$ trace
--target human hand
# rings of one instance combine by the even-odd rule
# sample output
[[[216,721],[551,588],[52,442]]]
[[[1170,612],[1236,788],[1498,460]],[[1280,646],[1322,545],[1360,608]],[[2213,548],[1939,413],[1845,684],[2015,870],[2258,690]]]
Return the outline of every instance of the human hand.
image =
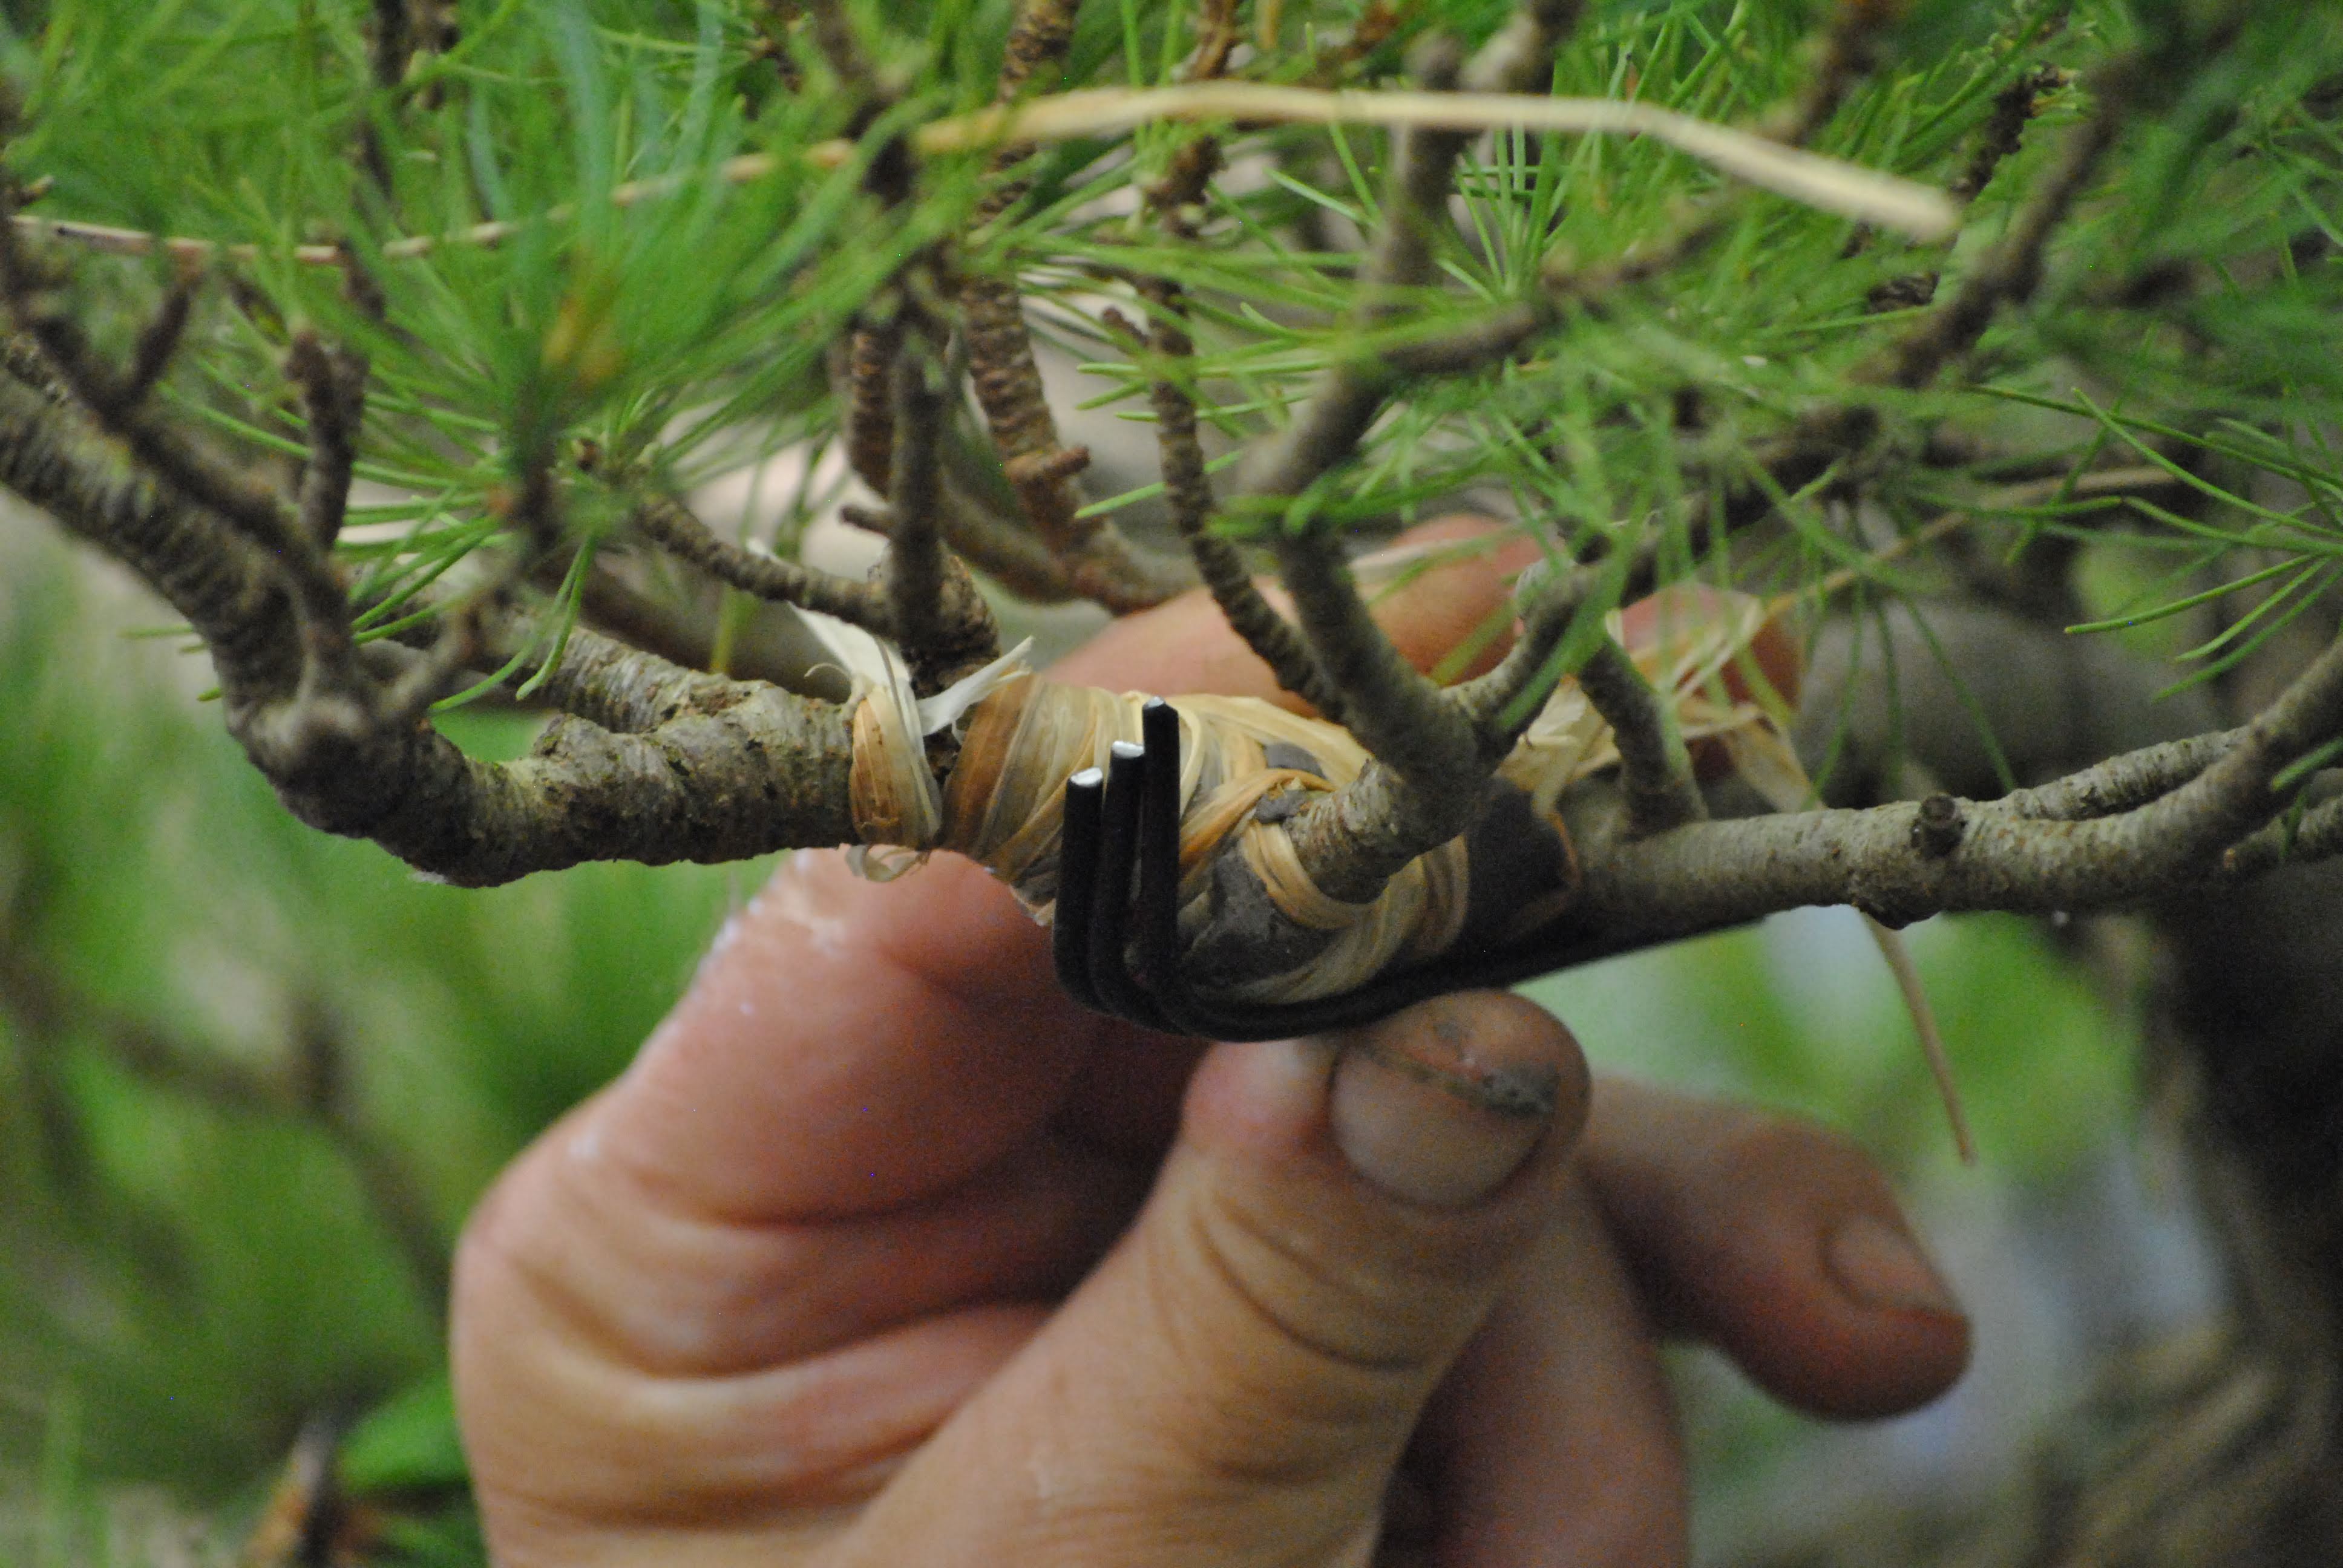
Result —
[[[799,855],[726,931],[689,994],[625,1077],[565,1119],[509,1169],[469,1225],[458,1260],[453,1337],[458,1406],[491,1543],[506,1564],[1214,1563],[1662,1564],[1684,1561],[1684,1473],[1654,1346],[1662,1332],[1708,1337],[1791,1403],[1850,1415],[1904,1409],[1942,1391],[1966,1356],[1966,1327],[1908,1241],[1884,1181],[1848,1144],[1817,1130],[1606,1081],[1592,1091],[1568,1033],[1524,1002],[1491,995],[1443,998],[1377,1026],[1370,1050],[1323,1040],[1198,1049],[1081,1013],[1051,983],[1045,936],[979,870],[946,857],[890,885],[855,881],[832,855]],[[1207,606],[1183,602],[1119,625],[1080,657],[1075,677],[1180,689],[1261,680]],[[1497,599],[1493,569],[1438,573],[1392,606],[1402,647],[1435,653]],[[1405,1070],[1503,1075],[1551,1100],[1544,1116],[1483,1111]]]

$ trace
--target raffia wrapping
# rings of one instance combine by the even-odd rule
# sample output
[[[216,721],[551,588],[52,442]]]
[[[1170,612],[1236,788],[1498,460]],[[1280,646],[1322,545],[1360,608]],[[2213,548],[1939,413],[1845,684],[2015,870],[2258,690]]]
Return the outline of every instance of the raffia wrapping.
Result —
[[[1335,790],[1357,777],[1369,755],[1344,729],[1255,699],[1202,695],[1171,698],[1182,729],[1182,930],[1191,934],[1205,918],[1209,870],[1222,854],[1239,853],[1281,913],[1302,928],[1341,933],[1313,961],[1230,991],[1230,1000],[1295,1002],[1345,993],[1386,970],[1438,956],[1464,926],[1469,863],[1464,840],[1454,840],[1411,862],[1372,903],[1352,904],[1325,896],[1307,876],[1282,819],[1262,820],[1261,802],[1289,790]],[[907,833],[933,787],[900,687],[872,683],[856,714],[851,799],[865,844],[957,850],[988,867],[1046,924],[1056,899],[1063,783],[1076,770],[1107,765],[1115,740],[1139,741],[1143,695],[1051,683],[1030,673],[1007,674],[965,713],[962,749],[943,797],[940,826],[930,833]],[[1672,694],[1684,738],[1719,737],[1769,798],[1805,782],[1776,727],[1758,705],[1729,699],[1722,678],[1765,618],[1761,601],[1729,595],[1695,626],[1664,628],[1634,658],[1658,689]],[[1611,733],[1574,681],[1563,681],[1498,772],[1550,819],[1562,790],[1618,761]],[[1294,748],[1316,762],[1316,769],[1271,765],[1270,748]]]

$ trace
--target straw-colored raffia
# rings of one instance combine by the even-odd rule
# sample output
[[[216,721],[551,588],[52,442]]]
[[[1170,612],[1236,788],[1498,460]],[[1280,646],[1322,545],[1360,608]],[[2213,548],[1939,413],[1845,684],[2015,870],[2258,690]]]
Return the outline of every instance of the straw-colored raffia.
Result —
[[[1191,936],[1207,919],[1211,869],[1222,855],[1238,853],[1281,913],[1297,926],[1338,934],[1310,963],[1231,991],[1229,1000],[1301,1001],[1351,991],[1386,970],[1437,956],[1453,943],[1465,922],[1468,869],[1465,841],[1452,841],[1410,863],[1371,904],[1351,904],[1325,896],[1306,875],[1281,813],[1258,809],[1275,795],[1336,789],[1357,776],[1368,755],[1344,729],[1254,699],[1189,695],[1171,699],[1182,729],[1182,930]],[[1115,740],[1139,741],[1143,695],[1064,685],[1026,674],[1010,676],[967,711],[960,753],[943,798],[940,826],[931,834],[906,835],[905,825],[923,819],[915,800],[925,764],[910,739],[920,728],[900,714],[881,712],[893,689],[873,685],[856,715],[852,801],[865,843],[957,850],[989,867],[1045,922],[1055,905],[1064,780],[1083,768],[1106,766]],[[1763,768],[1782,750],[1777,732],[1758,707],[1728,699],[1721,678],[1755,635],[1763,607],[1735,596],[1690,626],[1664,627],[1635,658],[1660,689],[1672,692],[1686,739],[1724,735],[1740,766]],[[1562,789],[1618,760],[1608,729],[1573,682],[1564,681],[1499,772],[1549,816]]]

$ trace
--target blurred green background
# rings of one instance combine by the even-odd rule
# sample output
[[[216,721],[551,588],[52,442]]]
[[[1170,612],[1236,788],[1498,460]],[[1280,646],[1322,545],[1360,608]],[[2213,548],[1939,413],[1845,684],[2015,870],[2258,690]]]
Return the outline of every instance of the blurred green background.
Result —
[[[371,846],[327,839],[289,819],[198,698],[208,678],[152,604],[26,519],[0,518],[0,1563],[45,1567],[236,1563],[306,1423],[342,1424],[341,1480],[365,1505],[362,1562],[478,1563],[445,1390],[441,1301],[448,1249],[469,1204],[533,1132],[618,1070],[685,983],[706,940],[770,867],[588,868],[484,893],[426,885]],[[1703,1545],[1723,1556],[1882,1490],[1985,1483],[2064,1374],[2110,1343],[2204,1305],[2202,1251],[2162,1195],[2142,1185],[2131,1132],[2133,1040],[2048,927],[2013,920],[1936,920],[1910,933],[1956,1057],[1985,1161],[1961,1170],[1891,980],[1850,914],[1825,910],[1550,980],[1531,989],[1570,1020],[1601,1065],[1814,1114],[1875,1150],[1902,1179],[1980,1322],[1980,1362],[1942,1408],[1882,1429],[1832,1432],[1765,1406],[1704,1355],[1687,1354],[1681,1381],[1700,1466]],[[510,753],[527,743],[529,718],[473,709],[458,717],[468,746]]]

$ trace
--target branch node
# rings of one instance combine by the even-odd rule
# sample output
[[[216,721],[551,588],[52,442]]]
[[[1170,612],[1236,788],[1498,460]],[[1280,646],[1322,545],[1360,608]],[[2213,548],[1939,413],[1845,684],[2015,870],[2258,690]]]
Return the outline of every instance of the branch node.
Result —
[[[1959,799],[1941,792],[1928,795],[1916,807],[1910,837],[1914,849],[1926,859],[1942,859],[1952,854],[1960,843],[1966,828],[1966,809]]]

